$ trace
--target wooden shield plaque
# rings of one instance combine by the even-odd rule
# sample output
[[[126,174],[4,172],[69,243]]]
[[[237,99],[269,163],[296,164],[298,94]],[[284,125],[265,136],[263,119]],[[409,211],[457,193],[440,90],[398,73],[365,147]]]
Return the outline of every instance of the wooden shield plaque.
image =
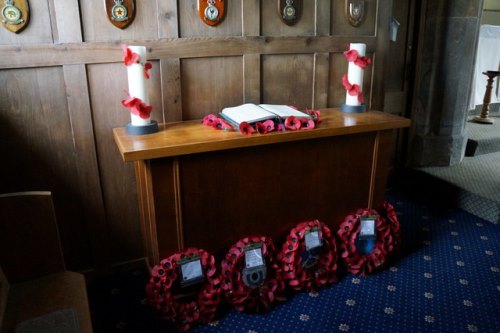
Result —
[[[135,0],[105,0],[105,6],[108,18],[112,24],[118,28],[123,29],[130,25],[133,21],[135,17]]]
[[[365,6],[365,1],[363,0],[345,0],[345,15],[349,23],[354,27],[358,27],[362,22],[365,16],[366,9]]]
[[[2,0],[1,17],[2,23],[4,27],[8,30],[12,32],[17,33],[23,30],[27,25],[29,21],[29,5],[28,0]]]
[[[224,16],[225,10],[225,0],[198,0],[198,14],[201,20],[206,24],[212,26],[219,24],[222,20]]]
[[[278,14],[284,23],[290,26],[296,24],[299,20],[301,16],[302,12],[302,0],[278,0]]]

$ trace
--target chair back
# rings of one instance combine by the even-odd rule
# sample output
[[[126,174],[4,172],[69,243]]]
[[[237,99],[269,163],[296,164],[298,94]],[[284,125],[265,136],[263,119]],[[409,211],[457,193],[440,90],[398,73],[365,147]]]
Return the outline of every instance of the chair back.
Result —
[[[30,191],[4,194],[0,194],[0,266],[11,284],[31,279],[52,273],[63,271],[65,267],[51,192],[43,191]]]

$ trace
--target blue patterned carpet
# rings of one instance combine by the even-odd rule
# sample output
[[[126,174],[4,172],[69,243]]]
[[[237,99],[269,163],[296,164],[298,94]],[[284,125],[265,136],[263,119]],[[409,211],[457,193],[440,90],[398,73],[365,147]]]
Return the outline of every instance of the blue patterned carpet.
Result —
[[[392,193],[387,197],[398,213],[403,235],[403,247],[397,259],[389,264],[384,271],[364,278],[342,273],[339,282],[316,293],[298,293],[286,302],[277,304],[271,312],[264,314],[244,314],[227,309],[222,312],[217,321],[205,326],[198,326],[188,332],[228,332],[256,333],[281,332],[500,332],[500,227],[459,209],[442,210],[399,193]],[[95,332],[174,332],[172,328],[164,322],[156,320],[145,303],[144,287],[149,275],[145,270],[135,270],[111,277],[92,281],[89,287],[89,294]]]

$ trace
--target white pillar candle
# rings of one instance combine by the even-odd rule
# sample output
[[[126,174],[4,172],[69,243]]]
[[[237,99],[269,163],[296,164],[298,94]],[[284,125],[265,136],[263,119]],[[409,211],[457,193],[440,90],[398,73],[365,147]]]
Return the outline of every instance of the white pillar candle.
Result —
[[[131,97],[140,98],[145,104],[149,105],[149,96],[144,73],[144,66],[146,62],[146,46],[127,46],[131,51],[138,54],[140,58],[138,63],[133,64],[127,67],[128,81],[129,93]],[[131,113],[131,124],[134,126],[142,126],[150,124],[150,117],[144,119],[138,116]]]
[[[362,92],[363,82],[364,69],[357,65],[353,62],[348,62],[348,79],[349,83],[353,85],[355,84],[359,85],[360,92]],[[364,57],[366,52],[366,44],[362,43],[350,43],[350,50],[357,50],[359,57]],[[361,105],[358,99],[358,95],[351,96],[346,91],[346,105],[357,106]]]

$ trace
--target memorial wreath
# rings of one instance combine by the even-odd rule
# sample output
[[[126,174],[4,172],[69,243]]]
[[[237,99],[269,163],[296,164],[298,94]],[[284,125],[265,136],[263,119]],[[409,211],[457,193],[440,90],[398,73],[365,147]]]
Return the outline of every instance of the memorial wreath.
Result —
[[[149,282],[146,287],[147,301],[160,315],[164,319],[172,321],[179,330],[183,331],[188,330],[194,323],[208,323],[214,320],[219,303],[220,303],[221,289],[220,279],[214,257],[202,249],[190,248],[181,252],[177,252],[169,257],[160,261],[160,263],[152,268]],[[183,273],[181,264],[199,260],[198,269],[200,276],[193,285],[183,286],[182,283],[188,278]]]
[[[300,223],[290,231],[279,255],[279,259],[281,264],[283,280],[294,290],[305,290],[312,291],[324,285],[337,281],[337,250],[335,238],[328,226],[316,220]]]

